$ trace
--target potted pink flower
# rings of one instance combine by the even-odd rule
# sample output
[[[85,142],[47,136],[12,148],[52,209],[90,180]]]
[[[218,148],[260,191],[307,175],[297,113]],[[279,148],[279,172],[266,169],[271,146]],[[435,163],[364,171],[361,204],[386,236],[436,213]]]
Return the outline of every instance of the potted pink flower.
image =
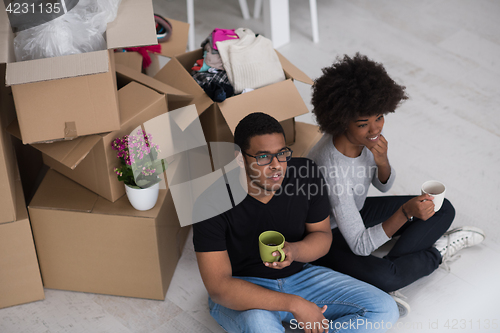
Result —
[[[157,201],[160,180],[159,175],[164,172],[167,166],[163,159],[158,159],[158,154],[160,150],[157,144],[152,143],[152,135],[145,132],[140,128],[135,135],[126,135],[120,138],[116,138],[112,143],[112,148],[117,151],[117,156],[120,160],[120,167],[114,168],[114,172],[116,173],[119,180],[124,182],[128,198],[134,208],[141,210],[147,210],[153,208]]]

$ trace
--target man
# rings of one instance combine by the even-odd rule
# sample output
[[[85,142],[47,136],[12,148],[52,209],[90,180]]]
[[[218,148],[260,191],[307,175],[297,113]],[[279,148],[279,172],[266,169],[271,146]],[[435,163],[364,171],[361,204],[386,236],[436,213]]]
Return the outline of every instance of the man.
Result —
[[[303,328],[305,332],[357,331],[384,332],[398,319],[397,307],[392,298],[375,287],[324,267],[306,264],[323,256],[330,249],[331,237],[329,218],[330,208],[327,187],[316,165],[311,160],[304,158],[291,158],[292,152],[285,144],[284,132],[277,120],[263,113],[253,113],[241,120],[235,131],[235,143],[241,151],[236,154],[240,168],[225,176],[229,179],[241,179],[242,188],[248,187],[248,194],[244,200],[230,210],[201,222],[194,224],[194,244],[201,276],[209,294],[210,313],[227,332],[254,332],[263,333],[284,332],[282,322],[289,322],[292,328]],[[285,257],[282,262],[261,262],[258,241],[260,233],[273,229],[284,235],[286,241],[283,250]],[[210,188],[200,198],[213,198],[215,195]],[[203,205],[210,200],[197,200],[198,205]],[[231,192],[235,191],[235,186],[228,186]],[[280,256],[277,250],[273,255]]]

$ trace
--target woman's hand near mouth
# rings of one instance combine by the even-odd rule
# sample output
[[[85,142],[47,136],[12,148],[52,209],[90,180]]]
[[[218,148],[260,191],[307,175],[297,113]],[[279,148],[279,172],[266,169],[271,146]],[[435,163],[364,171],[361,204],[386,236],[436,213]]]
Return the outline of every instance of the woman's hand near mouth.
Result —
[[[387,155],[388,147],[388,143],[383,135],[379,134],[379,137],[375,145],[368,149],[372,152],[376,164],[378,169],[378,177],[381,183],[386,183],[390,176],[391,170]]]

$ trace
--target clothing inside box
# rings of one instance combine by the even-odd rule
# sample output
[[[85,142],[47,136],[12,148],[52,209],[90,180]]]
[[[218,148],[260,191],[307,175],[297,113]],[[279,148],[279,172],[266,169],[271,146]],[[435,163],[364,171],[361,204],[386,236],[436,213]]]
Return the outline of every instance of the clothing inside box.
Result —
[[[190,65],[192,78],[200,85],[208,96],[215,102],[221,102],[230,97],[241,93],[245,93],[261,87],[285,80],[285,75],[279,59],[270,40],[260,35],[256,35],[252,30],[245,28],[237,29],[214,29],[202,43],[203,57]]]

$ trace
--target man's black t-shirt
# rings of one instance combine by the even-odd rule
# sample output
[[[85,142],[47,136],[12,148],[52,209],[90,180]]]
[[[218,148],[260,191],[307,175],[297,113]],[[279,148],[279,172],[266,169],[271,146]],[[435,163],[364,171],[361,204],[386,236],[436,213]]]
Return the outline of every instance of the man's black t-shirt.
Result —
[[[263,264],[259,253],[258,238],[261,233],[268,230],[274,230],[283,234],[287,242],[301,241],[305,237],[306,223],[314,223],[322,221],[329,215],[330,211],[327,186],[317,166],[312,160],[305,158],[292,158],[288,163],[286,172],[281,187],[266,205],[249,195],[240,203],[231,209],[219,215],[193,225],[194,234],[193,241],[196,252],[227,251],[231,262],[233,276],[249,276],[273,279],[285,278],[298,272],[303,268],[303,263],[294,262],[289,266],[280,270],[267,267]]]

